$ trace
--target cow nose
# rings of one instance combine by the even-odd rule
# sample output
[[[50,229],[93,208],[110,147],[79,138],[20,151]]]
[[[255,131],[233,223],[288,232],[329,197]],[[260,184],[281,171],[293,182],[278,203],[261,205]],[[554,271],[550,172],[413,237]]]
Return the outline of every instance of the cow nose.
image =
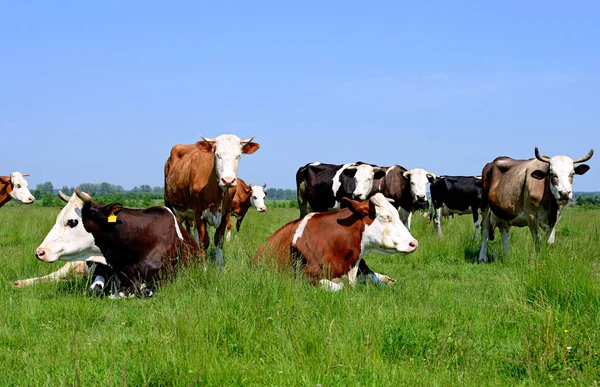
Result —
[[[417,240],[413,240],[409,242],[409,247],[411,247],[413,251],[418,247],[418,242]]]
[[[221,184],[222,186],[231,187],[235,185],[236,181],[236,177],[222,177],[221,180]]]
[[[426,196],[424,195],[419,195],[418,194],[417,199],[420,202],[424,202],[426,198]]]
[[[35,200],[36,199],[32,196],[27,199],[28,201],[28,203],[33,203]]]
[[[36,258],[37,258],[43,261],[45,259],[46,253],[44,249],[40,248],[39,247],[36,251]]]

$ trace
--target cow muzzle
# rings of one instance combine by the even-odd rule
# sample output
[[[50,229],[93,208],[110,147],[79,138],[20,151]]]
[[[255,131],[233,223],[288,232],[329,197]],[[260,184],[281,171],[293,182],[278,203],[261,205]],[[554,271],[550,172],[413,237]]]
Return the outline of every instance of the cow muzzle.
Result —
[[[46,262],[47,258],[48,258],[48,254],[46,253],[46,249],[42,248],[39,248],[37,249],[35,254],[36,258],[42,261]]]
[[[237,178],[235,177],[222,177],[220,180],[220,186],[229,188],[237,185]]]

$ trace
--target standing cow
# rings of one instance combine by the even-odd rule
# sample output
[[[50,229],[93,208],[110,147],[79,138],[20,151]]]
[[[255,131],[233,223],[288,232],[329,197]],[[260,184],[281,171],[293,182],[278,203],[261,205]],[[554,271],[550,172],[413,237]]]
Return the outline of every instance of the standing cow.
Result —
[[[239,233],[242,222],[251,205],[259,212],[265,212],[267,208],[264,201],[267,195],[265,190],[266,186],[266,182],[262,186],[248,185],[240,178],[238,178],[238,183],[236,187],[236,192],[229,211],[227,215],[227,229],[226,240],[230,241],[232,226],[231,217],[232,215],[237,218],[236,225],[236,231]]]
[[[383,168],[360,162],[341,165],[317,163],[318,162],[308,164],[298,169],[296,174],[297,194],[301,218],[310,212],[324,212],[330,209],[339,209],[344,197],[353,199],[364,200],[370,195],[374,179],[383,177],[385,173]]]
[[[486,241],[493,238],[493,225],[501,229],[504,251],[508,255],[510,226],[524,227],[528,226],[532,235],[536,249],[539,252],[541,242],[540,225],[548,230],[547,244],[554,243],[556,227],[563,208],[572,197],[573,178],[575,174],[584,175],[590,168],[587,164],[574,165],[589,160],[593,154],[593,148],[585,157],[574,159],[564,156],[541,156],[536,146],[535,151],[535,159],[517,160],[507,157],[499,157],[484,166],[482,173],[483,188],[482,201],[482,238],[479,262],[487,262]]]
[[[300,271],[313,284],[320,283],[324,288],[336,291],[344,286],[331,280],[346,276],[352,286],[358,281],[369,281],[379,284],[396,282],[387,276],[372,272],[365,263],[363,256],[371,252],[383,254],[410,253],[417,249],[418,243],[402,223],[399,218],[398,212],[382,194],[376,194],[366,201],[360,202],[343,198],[346,208],[333,212],[311,213],[300,219],[288,223],[275,232],[258,251],[255,261],[265,258],[273,258],[280,268],[292,267]]]
[[[443,216],[472,214],[475,229],[473,237],[478,238],[477,230],[480,226],[479,216],[480,214],[482,191],[482,182],[481,177],[475,176],[440,176],[437,180],[431,183],[430,188],[432,207],[432,216],[437,234],[442,236],[442,220]]]
[[[211,139],[205,138],[194,145],[196,149],[192,149],[190,145],[177,145],[172,148],[170,156],[165,165],[165,204],[175,210],[177,216],[195,225],[195,239],[206,252],[210,244],[208,229],[210,225],[215,226],[214,244],[216,248],[216,261],[218,268],[224,265],[222,249],[227,222],[225,220],[234,197],[238,181],[237,176],[240,158],[242,154],[251,154],[258,150],[260,145],[251,141],[254,137],[245,140],[233,135],[223,135]]]
[[[85,230],[92,234],[95,243],[114,272],[113,283],[115,287],[114,296],[138,293],[141,289],[147,297],[152,295],[154,285],[177,266],[202,256],[200,249],[192,237],[180,225],[174,214],[166,207],[152,207],[145,209],[128,209],[117,203],[104,205],[93,202],[92,198],[77,187],[76,194],[84,203],[81,213]]]
[[[385,174],[382,178],[375,180],[371,194],[381,193],[387,198],[392,199],[392,205],[399,210],[401,219],[410,232],[410,225],[413,211],[420,209],[426,209],[430,206],[427,197],[427,187],[429,183],[436,181],[436,175],[421,168],[417,168],[409,171],[399,165],[395,165],[390,167],[385,168]]]
[[[0,207],[1,207],[13,198],[26,204],[34,203],[35,199],[28,189],[28,184],[24,177],[30,174],[22,174],[19,172],[14,172],[7,176],[0,176]]]

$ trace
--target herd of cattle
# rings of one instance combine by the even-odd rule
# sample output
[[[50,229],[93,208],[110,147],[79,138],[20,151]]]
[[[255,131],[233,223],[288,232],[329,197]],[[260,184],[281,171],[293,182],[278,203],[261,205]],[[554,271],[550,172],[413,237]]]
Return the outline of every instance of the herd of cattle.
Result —
[[[416,211],[428,210],[440,237],[443,216],[472,213],[477,238],[477,228],[481,226],[481,246],[478,262],[487,262],[486,240],[493,240],[495,227],[501,231],[504,250],[507,254],[510,226],[529,226],[537,250],[542,242],[540,226],[548,231],[547,244],[553,243],[557,224],[563,208],[572,197],[573,175],[586,173],[590,166],[582,163],[592,158],[593,148],[585,157],[573,159],[566,156],[544,157],[535,147],[534,158],[522,161],[502,156],[485,165],[480,176],[440,176],[422,169],[408,170],[399,165],[382,167],[362,162],[341,165],[310,163],[297,169],[296,180],[300,218],[281,226],[259,249],[254,260],[271,259],[281,268],[290,268],[311,282],[330,290],[343,289],[343,277],[352,285],[358,282],[389,284],[396,282],[388,276],[371,271],[363,258],[368,252],[409,254],[420,245],[410,233],[411,216]],[[204,262],[210,243],[209,226],[216,228],[213,237],[217,268],[224,265],[223,246],[232,229],[231,216],[237,216],[237,232],[249,206],[265,212],[265,186],[248,185],[237,177],[241,154],[253,154],[261,147],[252,139],[241,139],[234,135],[223,135],[191,144],[174,146],[165,164],[164,206],[130,210],[117,203],[102,205],[78,188],[71,197],[59,192],[59,197],[66,202],[53,227],[34,254],[44,262],[67,261],[66,266],[46,276],[17,281],[14,285],[22,287],[46,280],[56,280],[73,271],[88,273],[93,268],[91,294],[102,294],[108,290],[112,298],[133,295],[152,296],[156,284],[180,265],[193,260]],[[23,174],[16,172],[0,179],[0,207],[12,198],[28,204],[34,201]],[[431,197],[431,209],[427,194],[428,185]]]

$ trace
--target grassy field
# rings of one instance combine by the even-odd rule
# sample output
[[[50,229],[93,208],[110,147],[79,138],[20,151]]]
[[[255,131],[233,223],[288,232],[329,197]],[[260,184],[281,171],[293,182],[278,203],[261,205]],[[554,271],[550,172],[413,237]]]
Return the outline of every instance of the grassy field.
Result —
[[[398,280],[392,287],[359,286],[331,294],[294,278],[290,273],[274,272],[267,264],[254,266],[250,261],[260,244],[280,226],[298,216],[297,208],[273,208],[261,215],[252,209],[244,221],[241,234],[225,245],[225,269],[190,267],[180,272],[173,282],[162,287],[153,299],[90,299],[85,295],[86,279],[75,277],[57,284],[42,284],[22,290],[11,287],[13,280],[49,273],[62,265],[37,262],[33,253],[53,224],[59,208],[11,206],[0,210],[0,385],[131,385],[215,385],[333,386],[362,385],[537,385],[560,384],[595,385],[600,379],[600,210],[568,210],[561,219],[556,245],[545,249],[537,258],[527,229],[512,229],[510,256],[503,257],[499,234],[488,250],[496,258],[492,264],[475,264],[479,243],[473,240],[471,217],[458,217],[444,223],[445,238],[438,239],[422,217],[415,216],[412,234],[419,240],[419,249],[413,255],[367,256],[370,268]]]

